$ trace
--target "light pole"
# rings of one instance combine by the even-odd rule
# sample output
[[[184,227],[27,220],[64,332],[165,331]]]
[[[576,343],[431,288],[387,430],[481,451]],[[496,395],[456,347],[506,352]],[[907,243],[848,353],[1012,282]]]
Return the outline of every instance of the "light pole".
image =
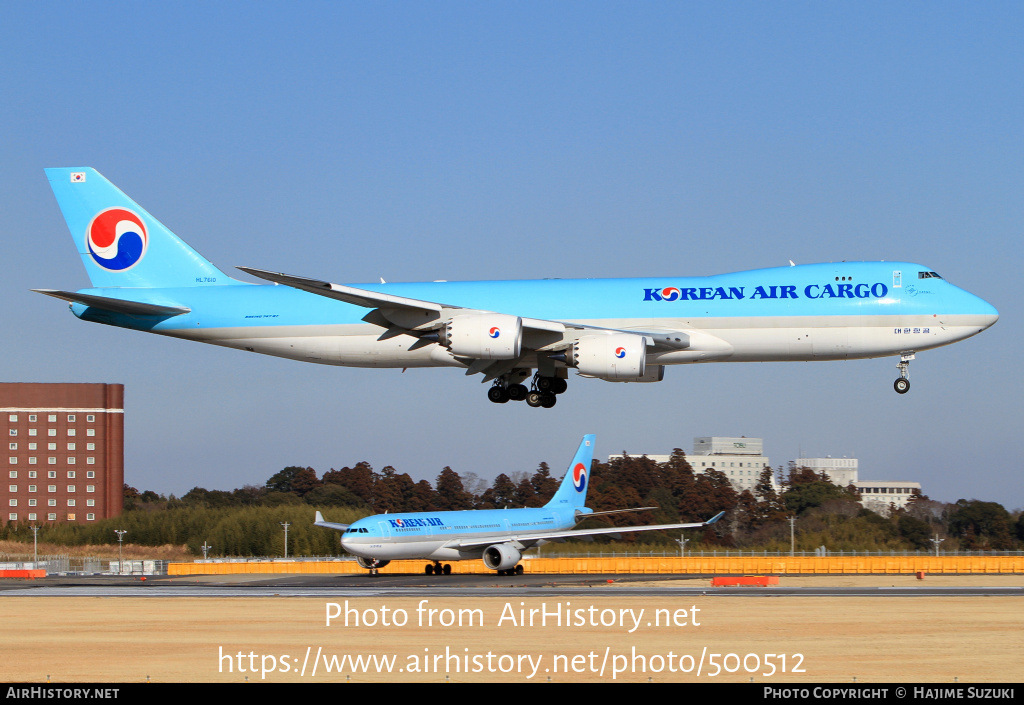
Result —
[[[204,541],[204,544],[200,547],[203,552],[203,557],[205,561],[207,558],[208,550],[213,546],[209,546],[207,542]]]
[[[284,558],[287,559],[288,553],[288,529],[291,523],[285,522],[278,522],[284,529]]]
[[[937,532],[933,538],[928,540],[934,544],[935,552],[935,556],[939,558],[939,550],[940,544],[946,539],[939,539]]]
[[[790,524],[791,544],[791,557],[795,557],[795,526],[796,516],[791,516],[787,518]]]
[[[32,524],[30,527],[33,532],[34,538],[34,567],[37,567],[38,559],[37,537],[39,528],[36,524]]]
[[[680,545],[681,551],[681,557],[685,557],[685,546],[691,539],[685,538],[681,535],[677,541]]]
[[[115,530],[115,532],[118,536],[119,550],[119,575],[123,573],[123,558],[122,554],[123,536],[128,532],[125,530]]]

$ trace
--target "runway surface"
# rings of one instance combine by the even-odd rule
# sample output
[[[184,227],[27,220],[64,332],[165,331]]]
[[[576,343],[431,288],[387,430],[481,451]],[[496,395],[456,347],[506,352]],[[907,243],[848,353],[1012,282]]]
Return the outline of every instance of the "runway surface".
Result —
[[[424,576],[420,575],[348,576],[293,575],[268,577],[258,576],[233,576],[227,580],[208,577],[150,577],[145,579],[110,576],[82,578],[56,578],[35,582],[0,585],[0,596],[193,597],[417,597],[455,597],[462,596],[489,597],[522,596],[537,597],[577,595],[618,597],[625,596],[680,596],[693,595],[738,597],[795,596],[879,596],[1024,596],[1024,586],[986,585],[963,586],[922,584],[910,586],[829,586],[711,587],[698,576],[658,575],[626,576],[612,575],[548,575],[501,577],[481,575]],[[879,584],[886,582],[888,576],[877,576]]]

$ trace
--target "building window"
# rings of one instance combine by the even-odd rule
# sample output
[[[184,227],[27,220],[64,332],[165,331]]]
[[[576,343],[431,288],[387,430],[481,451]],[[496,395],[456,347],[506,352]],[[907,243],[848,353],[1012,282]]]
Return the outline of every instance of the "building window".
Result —
[[[86,477],[89,479],[91,479],[95,477],[95,472],[93,471],[87,471],[87,473]]]
[[[56,449],[56,443],[48,443],[47,445],[47,449],[53,451],[57,450]]]
[[[9,500],[9,506],[16,507],[19,501],[15,498],[13,498]]]
[[[18,485],[9,485],[9,492],[13,493],[17,493],[18,489]]]
[[[76,416],[73,414],[69,414],[67,418],[68,422],[72,423],[76,422]]]
[[[47,501],[47,505],[55,507],[56,505],[56,499],[48,499]]]
[[[47,478],[55,479],[56,477],[56,471],[48,471],[47,476],[49,477]]]
[[[76,435],[76,430],[74,429],[68,429],[67,432],[67,436],[72,437]]]
[[[76,520],[76,516],[74,513],[70,513],[66,516],[69,521],[73,521]]]
[[[12,436],[16,436],[19,434],[18,433],[17,429],[9,429],[9,435]]]
[[[95,422],[95,415],[91,414],[87,415],[86,420],[89,424]]]
[[[90,456],[91,457],[87,457],[87,464],[95,464],[95,458]]]
[[[76,450],[76,444],[73,442],[67,444],[67,450],[72,451]]]
[[[48,458],[48,464],[55,465],[56,463],[56,457],[51,457],[53,456],[49,457]]]
[[[95,500],[93,499],[88,499],[87,498],[86,503],[88,507],[92,507],[95,506]]]
[[[16,456],[10,456],[9,459],[9,464],[14,465],[16,465],[18,460]]]
[[[9,513],[9,521],[17,521],[18,516],[17,513]]]
[[[38,516],[34,513],[30,513],[28,516],[29,521],[36,521]]]
[[[36,464],[37,460],[35,456],[28,458],[28,462],[31,466],[32,465]]]
[[[17,443],[15,442],[13,442],[9,444],[9,450],[17,450]]]
[[[68,499],[67,502],[67,506],[72,507],[76,506],[76,500],[74,499]]]
[[[31,437],[35,437],[37,434],[37,430],[33,428],[28,430],[28,435]]]
[[[67,473],[67,477],[70,479],[75,479],[76,475],[75,471],[71,470],[70,469]]]
[[[91,513],[87,513],[87,519],[88,521],[92,521],[95,520],[95,514]]]
[[[91,451],[95,450],[95,443],[87,443],[86,450]]]
[[[47,520],[50,521],[55,521],[56,519],[56,514],[54,513],[51,513],[47,514]]]
[[[37,477],[37,475],[36,471],[32,470],[34,471],[29,471],[28,475],[30,479],[33,479]]]
[[[91,436],[95,436],[95,429],[91,428],[90,428],[86,430],[87,436],[93,437]]]
[[[37,450],[37,443],[31,441],[28,445],[28,449],[31,450]]]
[[[12,422],[17,422],[19,417],[15,414],[11,414],[10,416],[9,414],[9,421]]]
[[[28,506],[33,507],[37,506],[37,500],[33,498],[28,500]],[[33,517],[29,516],[31,517],[29,518],[35,518]]]
[[[37,486],[35,485],[29,485],[28,488],[29,493],[33,493],[37,491]]]
[[[13,471],[9,471],[9,476],[12,480],[17,478],[18,471],[16,470],[11,470]]]
[[[67,458],[67,464],[76,464],[76,458],[73,456],[71,456]]]
[[[76,486],[74,485],[68,485],[67,488],[68,493],[72,493],[76,491]]]
[[[37,415],[31,413],[28,417],[29,422],[33,423],[37,421]]]
[[[87,485],[86,488],[86,492],[90,493],[95,492],[95,485]]]
[[[50,414],[49,416],[48,414],[48,421],[51,422],[56,422],[58,417],[54,414]]]

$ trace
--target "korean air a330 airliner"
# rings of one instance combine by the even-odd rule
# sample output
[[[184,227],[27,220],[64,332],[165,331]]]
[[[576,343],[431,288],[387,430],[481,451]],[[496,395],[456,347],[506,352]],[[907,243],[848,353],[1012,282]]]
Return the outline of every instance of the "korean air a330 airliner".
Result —
[[[396,559],[427,559],[426,574],[450,574],[451,566],[440,562],[482,559],[486,566],[502,575],[523,574],[523,567],[519,564],[523,551],[544,542],[598,535],[615,535],[627,532],[701,528],[717,522],[725,513],[720,513],[706,522],[573,530],[574,525],[587,518],[654,508],[650,507],[596,512],[585,506],[595,438],[591,435],[585,435],[556,493],[543,508],[528,508],[383,514],[363,518],[351,524],[325,522],[319,511],[314,525],[343,531],[340,544],[347,552],[356,556],[360,565],[375,574],[379,568]]]
[[[708,362],[836,360],[899,356],[896,392],[909,391],[909,363],[916,353],[962,340],[993,326],[999,314],[988,302],[947,282],[927,266],[904,262],[849,262],[790,266],[701,277],[393,283],[348,285],[239,266],[240,270],[276,285],[246,283],[227,276],[91,167],[46,169],[47,176],[93,286],[79,291],[36,290],[70,302],[73,313],[84,320],[315,363],[374,368],[455,367],[489,382],[488,397],[495,404],[524,399],[530,406],[551,407],[566,388],[569,369],[583,377],[615,382],[659,382],[669,365]]]

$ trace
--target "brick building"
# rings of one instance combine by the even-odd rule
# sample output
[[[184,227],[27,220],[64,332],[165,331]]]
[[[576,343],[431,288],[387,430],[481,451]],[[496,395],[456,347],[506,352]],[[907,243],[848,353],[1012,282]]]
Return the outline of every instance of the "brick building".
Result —
[[[0,485],[0,504],[3,521],[56,522],[89,522],[120,515],[123,507],[123,403],[124,387],[120,384],[78,384],[0,383],[0,416],[8,443],[6,482]]]

